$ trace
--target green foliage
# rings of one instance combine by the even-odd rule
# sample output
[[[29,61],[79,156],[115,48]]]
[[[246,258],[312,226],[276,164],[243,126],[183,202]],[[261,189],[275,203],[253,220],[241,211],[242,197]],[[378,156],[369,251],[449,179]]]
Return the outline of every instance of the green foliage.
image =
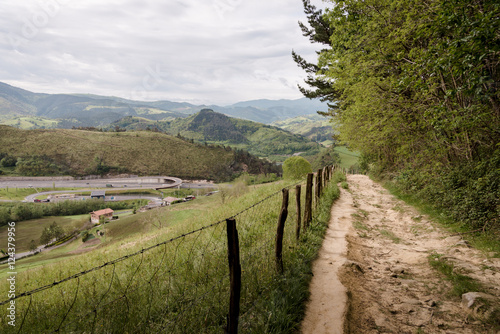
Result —
[[[52,234],[50,230],[50,227],[46,227],[43,231],[41,236],[40,239],[40,244],[45,245],[49,243],[52,239]]]
[[[325,167],[323,166],[335,165],[340,163],[340,158],[339,154],[335,151],[335,147],[334,145],[330,146],[330,147],[322,149],[319,154],[318,154],[312,158],[312,163],[311,161],[312,169],[315,170]]]
[[[47,156],[32,155],[34,156],[27,156],[21,157],[17,159],[16,167],[16,171],[19,175],[28,176],[37,176],[58,175],[65,174],[66,168],[59,165],[53,161],[54,160]]]
[[[17,160],[17,158],[13,156],[8,155],[4,157],[0,160],[0,165],[4,167],[12,167],[16,166]]]
[[[299,179],[304,178],[307,174],[312,172],[312,168],[310,163],[304,158],[300,156],[294,156],[294,157],[287,158],[283,164],[283,177],[286,179]]]
[[[82,241],[82,242],[86,242],[90,234],[88,230],[86,230],[81,233]]]
[[[499,188],[500,96],[499,90],[500,20],[500,5],[494,0],[481,1],[435,0],[426,1],[376,0],[348,0],[332,2],[325,15],[321,15],[304,0],[304,4],[311,28],[303,29],[304,34],[312,40],[327,45],[319,53],[317,64],[299,62],[310,76],[306,81],[316,89],[305,92],[339,104],[329,111],[340,132],[340,139],[352,149],[362,153],[361,170],[369,169],[380,176],[395,177],[405,191],[418,193],[439,207],[446,208],[451,216],[469,228],[499,229]]]
[[[32,252],[33,252],[37,249],[37,245],[35,241],[35,240],[32,239],[30,242],[29,246],[29,250]]]
[[[480,229],[496,231],[500,231],[500,208],[498,200],[500,196],[500,149],[488,159],[480,163],[470,163],[459,165],[449,169],[435,172],[424,172],[410,169],[406,169],[397,174],[395,180],[395,185],[402,193],[407,194],[411,193],[418,197],[426,199],[428,203],[440,210],[445,210],[450,218],[466,229]]]
[[[50,226],[45,227],[40,238],[40,242],[43,246],[44,245],[48,244],[51,240],[55,239],[56,241],[62,238],[65,234],[63,228],[61,227],[54,221]]]

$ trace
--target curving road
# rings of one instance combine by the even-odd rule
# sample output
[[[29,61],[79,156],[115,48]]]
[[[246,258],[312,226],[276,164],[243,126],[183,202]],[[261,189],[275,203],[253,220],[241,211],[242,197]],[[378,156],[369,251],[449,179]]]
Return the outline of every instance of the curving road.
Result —
[[[10,187],[25,188],[50,188],[54,187],[63,188],[104,188],[108,185],[114,187],[125,188],[172,188],[181,186],[183,182],[181,178],[162,176],[154,176],[152,177],[111,178],[105,179],[81,180],[62,180],[59,178],[53,178],[43,177],[39,178],[35,177],[31,178],[23,177],[18,178],[10,177],[4,177],[0,178],[0,188]]]

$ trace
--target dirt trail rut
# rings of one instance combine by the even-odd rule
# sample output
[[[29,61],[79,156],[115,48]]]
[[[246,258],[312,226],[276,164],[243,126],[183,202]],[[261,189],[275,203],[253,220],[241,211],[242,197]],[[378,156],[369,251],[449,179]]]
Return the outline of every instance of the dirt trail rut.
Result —
[[[302,328],[303,334],[340,333],[475,333],[500,333],[499,328],[471,316],[471,310],[462,305],[460,297],[450,296],[451,286],[429,263],[428,258],[430,254],[436,253],[453,265],[455,271],[471,277],[482,284],[486,293],[496,301],[500,300],[500,258],[493,258],[469,246],[460,236],[454,236],[438,227],[426,217],[419,214],[415,209],[396,199],[377,183],[362,175],[349,175],[348,180],[349,190],[341,189],[341,198],[334,204],[328,231],[318,258],[313,265],[313,277],[310,288],[311,294]]]

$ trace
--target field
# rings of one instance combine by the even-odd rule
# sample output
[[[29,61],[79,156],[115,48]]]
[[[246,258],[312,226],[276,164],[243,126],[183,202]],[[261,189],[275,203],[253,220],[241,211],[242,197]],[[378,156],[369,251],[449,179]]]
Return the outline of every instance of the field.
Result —
[[[15,303],[20,316],[26,314],[25,327],[38,332],[51,328],[65,332],[86,329],[96,332],[121,332],[128,327],[131,333],[182,332],[220,332],[226,320],[229,282],[228,277],[225,217],[237,217],[243,275],[241,322],[248,332],[268,332],[265,328],[275,328],[270,332],[279,333],[287,332],[299,323],[307,293],[310,265],[320,245],[328,217],[330,205],[338,189],[330,186],[324,195],[326,204],[319,204],[311,228],[304,233],[299,243],[295,238],[295,200],[290,201],[288,220],[285,231],[283,260],[285,264],[283,276],[277,275],[274,254],[276,226],[281,201],[281,189],[288,185],[281,181],[257,186],[232,185],[214,195],[198,197],[193,201],[133,215],[127,214],[118,220],[93,228],[90,232],[97,237],[84,243],[79,239],[56,250],[18,261],[16,284],[19,293],[57,281],[109,261],[114,263],[74,280],[59,284],[30,298],[21,298]],[[0,283],[0,293],[5,294],[6,283]],[[7,270],[3,264],[0,270],[4,278]],[[96,229],[104,233],[103,237],[96,234]],[[90,316],[95,308],[97,317]],[[302,204],[305,195],[302,191]]]
[[[54,221],[66,231],[71,231],[77,228],[81,228],[91,217],[87,214],[85,215],[54,217],[46,217],[39,219],[24,221],[16,223],[16,251],[19,253],[29,251],[29,244],[31,240],[35,240],[37,244],[44,228],[50,226]],[[8,226],[0,226],[0,249],[6,250],[7,246],[7,232]]]
[[[354,165],[358,162],[359,158],[359,153],[354,152],[350,151],[347,147],[343,146],[338,146],[333,150],[338,153],[341,159],[341,167],[348,168]]]
[[[195,201],[184,203],[169,207],[165,207],[141,213],[132,214],[132,210],[115,211],[114,215],[120,216],[118,220],[114,220],[104,225],[93,227],[88,231],[101,241],[99,247],[111,247],[122,240],[140,236],[145,233],[154,233],[167,226],[173,226],[198,216],[215,204],[220,204],[220,199],[215,196],[199,196]],[[83,215],[56,217],[46,217],[16,223],[16,249],[18,253],[29,251],[29,244],[32,239],[38,242],[44,228],[55,222],[69,232],[77,228],[83,227],[91,218],[87,213]],[[80,237],[71,244],[59,249],[28,258],[19,262],[18,270],[22,271],[26,262],[31,269],[40,262],[46,264],[67,257],[78,255],[71,252],[83,245]],[[114,194],[141,194],[160,195],[158,190],[135,190],[113,191]],[[7,232],[8,226],[1,226],[0,231],[0,249],[6,249]],[[164,196],[185,196],[193,192],[188,189],[181,190],[167,190]],[[97,236],[96,230],[105,231],[104,237]]]
[[[33,116],[27,116],[25,117],[19,117],[2,121],[0,124],[5,125],[16,127],[20,129],[24,129],[26,130],[30,129],[47,128],[56,128],[59,122],[60,121]]]

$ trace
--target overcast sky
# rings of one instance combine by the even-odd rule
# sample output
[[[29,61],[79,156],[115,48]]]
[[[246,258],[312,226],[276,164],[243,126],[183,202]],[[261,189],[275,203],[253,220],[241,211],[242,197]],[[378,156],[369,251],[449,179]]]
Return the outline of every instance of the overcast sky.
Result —
[[[292,49],[310,60],[315,59],[315,51],[321,45],[312,45],[301,33],[297,21],[307,22],[301,0],[84,0],[3,0],[0,15],[0,81],[35,92],[56,93],[87,93],[116,96],[139,100],[165,100],[222,105],[252,99],[294,99],[302,97],[296,83],[303,83],[306,74],[291,59]],[[312,4],[323,8],[323,1],[311,0]]]

